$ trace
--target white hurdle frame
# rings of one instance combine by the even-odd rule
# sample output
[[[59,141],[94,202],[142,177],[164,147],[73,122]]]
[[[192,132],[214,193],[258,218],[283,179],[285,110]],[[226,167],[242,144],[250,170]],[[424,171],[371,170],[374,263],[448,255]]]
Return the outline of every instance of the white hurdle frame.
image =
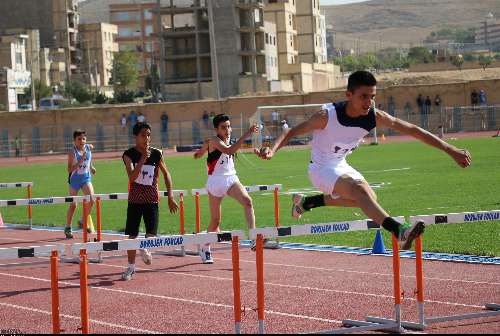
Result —
[[[14,183],[0,183],[0,189],[5,189],[22,188],[26,187],[27,193],[27,198],[30,199],[32,198],[32,189],[35,183],[31,182],[16,182]],[[22,225],[16,224],[15,226],[11,226],[10,228],[17,229],[28,229],[28,230],[32,229],[32,206],[28,204],[27,208],[28,214],[28,224],[26,225]]]

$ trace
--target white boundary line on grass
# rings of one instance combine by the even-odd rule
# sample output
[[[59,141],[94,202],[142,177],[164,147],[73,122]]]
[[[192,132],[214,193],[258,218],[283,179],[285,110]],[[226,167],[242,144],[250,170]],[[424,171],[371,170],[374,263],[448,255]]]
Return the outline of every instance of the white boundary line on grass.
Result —
[[[143,329],[139,329],[122,325],[115,324],[97,320],[92,319],[88,320],[92,323],[104,326],[122,329],[139,333],[156,334],[164,334],[161,332],[156,332]],[[5,303],[0,302],[0,306],[4,306],[10,308],[25,310],[32,312],[48,315],[52,315],[52,312],[38,309],[34,308]],[[74,320],[80,321],[81,319],[80,317],[64,314],[60,314],[61,317]]]

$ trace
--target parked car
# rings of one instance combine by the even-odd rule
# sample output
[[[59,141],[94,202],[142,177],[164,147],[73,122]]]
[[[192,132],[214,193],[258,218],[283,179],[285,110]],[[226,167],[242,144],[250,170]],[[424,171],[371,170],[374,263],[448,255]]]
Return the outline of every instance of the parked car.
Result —
[[[28,111],[32,110],[32,105],[30,104],[21,104],[18,106],[18,110],[21,111]]]
[[[43,110],[60,109],[61,107],[66,101],[65,99],[58,97],[46,97],[48,98],[44,98],[40,99],[39,104],[39,110]]]

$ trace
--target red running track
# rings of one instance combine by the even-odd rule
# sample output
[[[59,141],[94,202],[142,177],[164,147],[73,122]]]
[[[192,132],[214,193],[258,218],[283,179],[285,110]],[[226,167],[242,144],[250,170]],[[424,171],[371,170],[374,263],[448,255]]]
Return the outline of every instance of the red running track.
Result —
[[[203,265],[197,256],[178,257],[154,256],[153,266],[144,266],[138,257],[137,272],[132,281],[122,282],[119,277],[126,267],[126,258],[106,259],[103,264],[89,264],[89,281],[91,333],[233,333],[232,294],[232,270],[230,250],[214,251],[215,265]],[[265,250],[266,328],[267,333],[297,333],[339,328],[341,319],[363,319],[367,315],[391,317],[393,311],[391,258],[337,253],[283,250]],[[425,261],[426,312],[429,317],[480,311],[485,303],[500,302],[500,267],[432,261]],[[5,260],[0,267],[0,329],[16,329],[23,333],[51,333],[50,302],[50,271],[48,259],[36,258],[45,263],[35,265],[23,264],[34,260]],[[80,325],[79,270],[78,265],[61,263],[59,268],[61,305],[61,325],[65,332],[76,333]],[[243,318],[242,332],[257,333],[256,294],[255,254],[243,246],[240,251],[241,256],[242,302],[246,312]],[[35,231],[20,231],[1,229],[0,247],[27,246],[72,242],[60,239],[62,232]],[[500,317],[444,323],[432,325],[425,331],[431,333],[500,333]],[[415,285],[414,260],[401,259],[402,287],[406,293],[403,303],[403,319],[415,320],[416,302],[412,295]]]

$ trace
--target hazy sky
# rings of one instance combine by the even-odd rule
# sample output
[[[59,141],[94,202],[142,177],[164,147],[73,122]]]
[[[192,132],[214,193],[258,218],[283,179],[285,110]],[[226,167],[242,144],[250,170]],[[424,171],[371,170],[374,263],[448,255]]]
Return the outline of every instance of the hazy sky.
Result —
[[[353,3],[366,1],[368,0],[320,0],[320,4],[323,5],[335,5]]]

